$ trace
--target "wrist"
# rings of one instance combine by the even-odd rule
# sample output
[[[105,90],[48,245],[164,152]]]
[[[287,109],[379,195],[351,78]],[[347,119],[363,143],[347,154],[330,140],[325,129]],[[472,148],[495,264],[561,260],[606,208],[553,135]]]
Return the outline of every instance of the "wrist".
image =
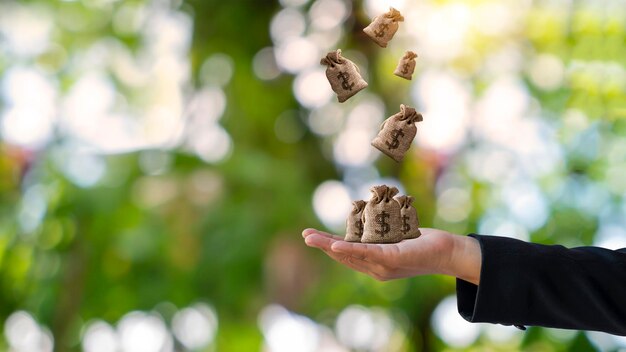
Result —
[[[477,239],[467,236],[454,236],[453,244],[448,267],[448,275],[454,276],[465,281],[478,285],[480,281],[480,274],[482,262],[482,255],[480,245]]]

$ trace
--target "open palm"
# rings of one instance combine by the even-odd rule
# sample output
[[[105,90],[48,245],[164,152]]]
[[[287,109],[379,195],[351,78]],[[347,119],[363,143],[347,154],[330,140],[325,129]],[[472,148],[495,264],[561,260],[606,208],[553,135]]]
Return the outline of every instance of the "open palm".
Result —
[[[353,269],[369,275],[381,281],[427,274],[451,274],[451,262],[456,243],[455,238],[460,237],[442,230],[426,228],[420,228],[422,235],[417,239],[404,240],[398,243],[388,244],[371,244],[347,242],[341,237],[332,235],[315,229],[305,229],[302,234],[308,246],[320,249],[333,259]]]

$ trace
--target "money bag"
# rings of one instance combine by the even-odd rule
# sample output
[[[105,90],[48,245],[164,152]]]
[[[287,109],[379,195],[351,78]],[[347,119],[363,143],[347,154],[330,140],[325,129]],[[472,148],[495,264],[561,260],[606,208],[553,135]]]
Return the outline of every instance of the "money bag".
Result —
[[[393,197],[398,193],[398,189],[394,187],[389,187],[385,185],[371,187],[372,197],[365,206],[362,217],[364,228],[361,243],[395,243],[404,240],[401,233],[400,210],[400,205]]]
[[[333,52],[329,52],[326,56],[321,59],[320,64],[327,66],[326,71],[326,75],[332,89],[337,95],[339,102],[343,102],[368,86],[368,84],[360,75],[358,67],[351,61],[341,56],[341,50],[339,49]]]
[[[411,81],[416,64],[415,58],[417,57],[417,54],[411,51],[407,51],[404,55],[400,60],[397,67],[394,72],[395,75],[406,79]]]
[[[375,147],[385,154],[393,159],[397,162],[400,162],[409,148],[416,134],[416,123],[424,120],[423,116],[414,109],[401,103],[400,107],[401,111],[385,120],[381,126],[381,130],[370,144]]]
[[[361,242],[361,238],[363,234],[363,230],[362,213],[367,203],[363,200],[353,201],[353,209],[349,215],[346,224],[347,225],[346,234],[344,240],[351,242]]]
[[[403,196],[405,195],[394,198],[400,206],[401,232],[404,239],[412,239],[421,236],[421,233],[419,229],[419,221],[416,209],[412,205],[414,198],[410,196]]]
[[[388,43],[393,37],[397,31],[399,26],[399,22],[404,21],[404,18],[399,11],[390,6],[390,10],[386,13],[375,17],[370,25],[363,29],[363,30],[375,43],[384,48],[386,48]]]

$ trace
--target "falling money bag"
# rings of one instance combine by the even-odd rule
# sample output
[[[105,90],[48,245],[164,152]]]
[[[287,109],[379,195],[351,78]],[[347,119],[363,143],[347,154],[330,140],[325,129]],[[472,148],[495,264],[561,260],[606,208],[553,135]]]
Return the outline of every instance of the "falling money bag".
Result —
[[[399,11],[390,6],[390,10],[386,13],[375,17],[370,25],[363,29],[363,30],[375,43],[384,48],[386,48],[388,43],[393,37],[398,29],[400,22],[404,21],[404,18]]]
[[[417,129],[415,125],[418,122],[423,121],[422,115],[412,108],[401,103],[400,107],[401,111],[385,120],[381,126],[381,130],[370,144],[399,163],[409,148],[416,134]]]
[[[398,189],[394,187],[389,187],[385,185],[371,187],[372,197],[365,206],[362,217],[363,221],[363,234],[361,240],[362,243],[394,243],[402,241],[403,237],[401,232],[400,205],[393,197],[398,193]]]
[[[419,220],[417,216],[417,211],[412,205],[414,198],[410,196],[403,196],[405,195],[394,198],[400,206],[401,232],[404,239],[411,239],[418,238],[421,234],[419,227]]]
[[[333,91],[337,94],[338,100],[340,103],[345,101],[360,91],[368,86],[368,83],[362,78],[356,65],[351,61],[341,56],[341,50],[339,49],[333,52],[329,52],[326,56],[321,59],[320,64],[327,66],[326,75]]]
[[[397,67],[394,72],[395,75],[406,79],[411,81],[416,64],[415,58],[417,57],[417,54],[411,51],[407,51],[404,55],[400,60]]]
[[[367,203],[363,200],[353,201],[353,209],[349,215],[346,223],[347,227],[346,230],[346,234],[344,240],[350,242],[361,242],[361,238],[363,234],[363,228],[362,213]]]

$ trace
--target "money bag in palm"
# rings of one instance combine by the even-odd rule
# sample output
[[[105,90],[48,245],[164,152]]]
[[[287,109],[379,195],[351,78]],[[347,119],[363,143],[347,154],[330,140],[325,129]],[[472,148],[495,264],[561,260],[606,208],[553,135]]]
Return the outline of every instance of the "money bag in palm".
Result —
[[[394,199],[399,203],[400,207],[401,231],[402,235],[404,239],[411,239],[418,238],[421,234],[419,227],[419,220],[417,215],[417,211],[412,205],[414,198],[410,196],[401,195]]]
[[[351,61],[345,58],[341,54],[341,50],[337,49],[336,51],[330,52],[324,57],[321,60],[319,64],[327,66],[326,71],[326,75],[333,91],[337,94],[338,100],[340,103],[345,101],[356,94],[360,91],[368,86],[368,83],[362,78],[356,65]]]
[[[371,144],[379,150],[399,163],[403,158],[405,153],[409,149],[417,131],[416,124],[418,122],[423,121],[423,116],[414,109],[401,103],[400,108],[400,112],[393,115],[383,122],[380,131]]]
[[[371,188],[372,196],[364,208],[362,217],[363,221],[363,234],[361,240],[362,243],[394,243],[402,241],[403,237],[401,231],[400,205],[393,197],[398,194],[398,189],[394,187],[389,187],[385,185],[381,185]]]
[[[351,242],[360,242],[363,234],[363,227],[362,214],[365,207],[367,203],[362,200],[358,200],[353,202],[353,209],[349,215],[346,224],[346,234],[344,240]]]

